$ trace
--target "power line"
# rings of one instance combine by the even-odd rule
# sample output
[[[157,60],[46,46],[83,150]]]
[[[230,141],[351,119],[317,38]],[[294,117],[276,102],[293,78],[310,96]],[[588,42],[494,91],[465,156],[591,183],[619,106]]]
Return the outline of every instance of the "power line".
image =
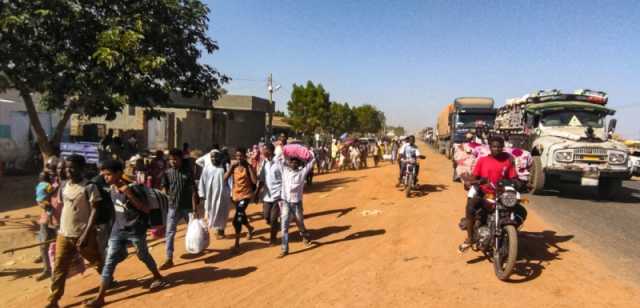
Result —
[[[236,81],[240,81],[257,82],[267,82],[267,80],[250,79],[248,78],[237,78],[231,77],[231,82]]]

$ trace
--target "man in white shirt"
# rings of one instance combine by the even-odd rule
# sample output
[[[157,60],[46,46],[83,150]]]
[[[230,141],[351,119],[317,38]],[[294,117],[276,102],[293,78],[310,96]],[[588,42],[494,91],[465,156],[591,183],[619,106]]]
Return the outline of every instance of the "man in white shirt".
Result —
[[[406,138],[406,142],[402,145],[399,151],[400,167],[400,174],[398,182],[400,185],[405,168],[405,164],[402,160],[413,159],[417,160],[421,155],[421,154],[418,148],[415,144],[415,137],[412,135]],[[417,181],[417,176],[419,172],[420,167],[416,160],[416,183]]]
[[[256,191],[256,200],[260,194],[260,192],[264,187],[263,200],[263,216],[270,228],[270,245],[276,245],[276,237],[278,230],[278,220],[280,213],[280,209],[282,201],[281,195],[282,187],[282,167],[278,159],[274,157],[275,146],[269,142],[262,147],[262,154],[265,158],[260,165],[258,173],[258,183]]]

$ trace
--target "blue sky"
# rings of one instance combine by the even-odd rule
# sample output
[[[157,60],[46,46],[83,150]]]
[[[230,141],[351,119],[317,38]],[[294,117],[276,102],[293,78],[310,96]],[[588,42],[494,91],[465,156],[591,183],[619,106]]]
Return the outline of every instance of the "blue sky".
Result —
[[[270,71],[282,89],[275,94],[278,109],[285,109],[293,83],[305,83],[308,79],[321,84],[330,92],[332,100],[354,104],[370,103],[384,111],[390,124],[404,126],[413,131],[434,123],[437,113],[457,96],[492,96],[499,105],[506,99],[544,88],[571,90],[582,88],[603,90],[609,92],[611,108],[618,108],[619,132],[628,137],[640,139],[640,1],[347,1],[268,1],[216,0],[207,2],[211,10],[209,35],[220,43],[221,50],[202,59],[235,79],[226,87],[231,93],[266,96],[266,76]]]

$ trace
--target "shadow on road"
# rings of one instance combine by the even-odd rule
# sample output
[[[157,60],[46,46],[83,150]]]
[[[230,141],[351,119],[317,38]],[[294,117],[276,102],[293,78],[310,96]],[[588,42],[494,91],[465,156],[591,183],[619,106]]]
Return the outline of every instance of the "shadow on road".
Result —
[[[313,246],[299,251],[295,251],[288,254],[292,255],[309,251],[326,245],[330,245],[348,241],[370,237],[382,235],[386,233],[386,229],[372,229],[374,230],[369,230],[356,232],[349,235],[341,239],[334,240],[325,242],[316,242],[316,238],[312,232]]]
[[[338,214],[335,218],[339,218],[347,214],[356,208],[354,207],[349,207],[347,208],[330,210],[319,212],[315,212],[304,215],[304,219],[306,220],[310,218],[327,215]]]
[[[447,185],[439,184],[434,185],[430,184],[418,184],[418,185],[415,190],[415,194],[413,195],[420,197],[425,196],[431,193],[435,192],[439,192],[447,190],[448,186]]]
[[[31,231],[35,232],[39,230],[40,226],[36,221],[39,217],[31,216],[27,216],[22,218],[10,218],[12,217],[0,219],[0,227],[2,231],[11,230],[20,230],[25,229],[25,231]]]
[[[349,208],[336,209],[318,212],[309,213],[304,215],[304,219],[307,220],[311,218],[327,215],[339,214],[335,218],[339,218],[347,214],[355,209],[355,207],[347,207]],[[268,234],[270,230],[269,228],[264,228],[262,229],[256,230],[253,232],[254,236],[258,236],[264,234]],[[259,215],[262,217],[262,214]],[[269,240],[264,239],[267,241]]]
[[[520,283],[534,280],[540,276],[546,265],[553,261],[562,259],[560,254],[569,251],[558,244],[567,242],[573,239],[574,235],[559,235],[554,231],[546,230],[542,232],[519,232],[519,245],[518,261],[515,267],[514,272],[509,281],[515,283]]]
[[[337,178],[324,181],[313,182],[313,184],[305,186],[305,192],[311,193],[326,192],[330,191],[338,187],[341,187],[346,184],[354,182],[358,180],[358,178],[352,177],[344,177],[342,178]],[[364,177],[358,177],[363,178]]]
[[[620,190],[613,195],[611,199],[601,199],[598,193],[597,188],[593,187],[584,187],[576,185],[564,184],[557,184],[555,189],[545,191],[541,196],[555,196],[562,198],[581,200],[596,202],[615,202],[627,204],[636,204],[640,203],[640,185],[632,185],[637,187],[632,187],[629,183],[633,182],[627,182]]]
[[[166,276],[165,279],[169,282],[169,286],[157,291],[159,292],[181,284],[195,284],[205,282],[209,282],[227,278],[237,278],[245,276],[257,270],[257,267],[251,266],[237,269],[218,269],[215,267],[204,267],[195,269],[172,273]],[[135,298],[155,292],[147,289],[125,297],[111,301],[110,301],[108,296],[128,290],[135,287],[140,287],[141,285],[137,280],[128,280],[128,281],[122,282],[115,288],[107,292],[106,303],[111,304],[120,302]],[[73,307],[82,305],[83,301],[79,301],[68,306]]]
[[[41,268],[15,268],[13,269],[3,269],[0,273],[0,277],[12,276],[14,278],[11,280],[16,280],[21,278],[28,277],[34,275],[43,271]]]

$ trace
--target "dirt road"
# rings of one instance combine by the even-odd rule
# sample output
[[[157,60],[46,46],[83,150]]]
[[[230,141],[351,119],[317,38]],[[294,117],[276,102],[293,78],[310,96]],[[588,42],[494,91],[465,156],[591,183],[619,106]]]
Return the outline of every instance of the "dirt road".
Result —
[[[286,307],[469,307],[628,307],[640,304],[640,287],[612,275],[600,260],[573,242],[571,234],[557,234],[555,228],[541,220],[535,211],[531,212],[522,233],[518,272],[511,283],[500,282],[495,278],[491,264],[473,252],[461,255],[455,249],[465,236],[456,226],[463,212],[465,194],[461,186],[451,182],[450,163],[443,157],[424,148],[429,157],[423,162],[420,178],[424,195],[408,199],[394,187],[398,166],[386,163],[376,168],[317,176],[313,187],[305,195],[306,222],[317,245],[305,249],[298,237],[294,237],[290,255],[283,259],[276,259],[280,248],[267,246],[267,231],[256,204],[250,207],[254,224],[258,230],[258,237],[250,242],[243,238],[241,255],[230,254],[231,240],[212,241],[209,252],[197,257],[178,258],[176,267],[164,273],[172,284],[169,288],[153,293],[143,288],[149,276],[141,263],[133,255],[117,268],[116,278],[121,283],[107,294],[107,302],[113,307]],[[0,301],[7,307],[35,307],[44,305],[47,293],[46,283],[21,282],[30,278],[13,279],[10,275],[2,275]],[[93,270],[68,280],[66,293],[61,304],[75,306],[94,294],[99,279]],[[158,262],[162,261],[164,243],[152,243],[152,253]],[[179,232],[177,256],[182,253],[184,233]]]

